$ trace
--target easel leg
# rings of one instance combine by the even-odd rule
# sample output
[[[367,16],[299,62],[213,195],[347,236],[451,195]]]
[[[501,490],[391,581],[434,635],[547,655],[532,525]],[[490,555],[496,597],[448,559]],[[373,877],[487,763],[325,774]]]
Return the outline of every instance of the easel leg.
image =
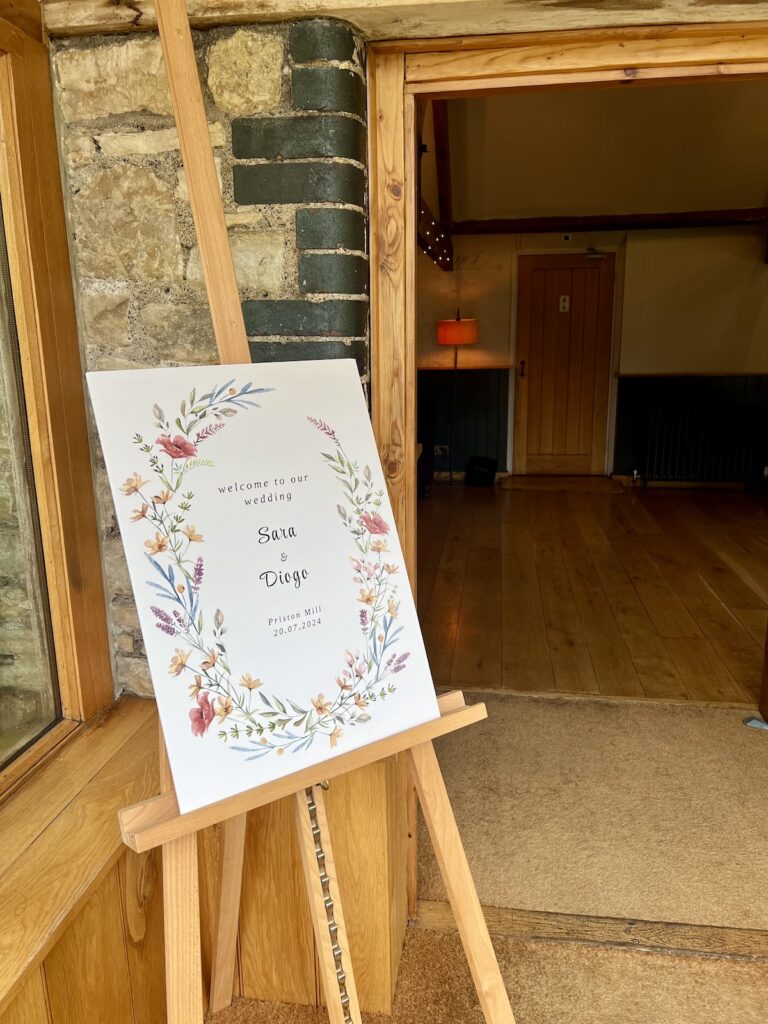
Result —
[[[315,786],[295,794],[295,804],[297,832],[321,972],[330,1024],[362,1024],[350,958],[344,921],[327,824],[322,787]]]
[[[167,1024],[203,1024],[203,1005],[197,843],[197,836],[193,833],[167,843],[162,848],[167,1011]]]
[[[225,821],[221,825],[220,835],[218,888],[213,940],[210,999],[209,1006],[211,1013],[230,1005],[232,998],[234,969],[235,965],[247,815],[243,814]]]
[[[409,755],[414,781],[479,999],[485,1020],[489,1024],[514,1024],[514,1018],[460,837],[432,741],[410,748]]]

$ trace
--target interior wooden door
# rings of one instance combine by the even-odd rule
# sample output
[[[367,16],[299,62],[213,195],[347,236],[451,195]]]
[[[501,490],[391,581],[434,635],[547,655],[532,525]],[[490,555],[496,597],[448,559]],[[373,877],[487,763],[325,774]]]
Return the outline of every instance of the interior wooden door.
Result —
[[[605,464],[615,261],[614,254],[520,256],[518,264],[518,300],[516,346],[517,380],[515,403],[514,472],[532,474],[604,474]]]

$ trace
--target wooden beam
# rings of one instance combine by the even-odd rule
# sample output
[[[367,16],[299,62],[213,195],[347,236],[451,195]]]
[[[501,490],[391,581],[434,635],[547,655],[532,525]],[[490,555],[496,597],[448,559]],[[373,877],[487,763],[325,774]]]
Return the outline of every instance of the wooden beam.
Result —
[[[313,17],[341,17],[356,25],[372,39],[389,40],[444,38],[440,49],[459,49],[467,46],[467,36],[476,33],[496,34],[583,29],[605,26],[653,25],[658,27],[718,21],[722,16],[722,6],[704,6],[696,0],[662,0],[652,9],[640,2],[636,5],[630,0],[609,10],[587,7],[533,4],[528,0],[190,0],[189,9],[194,27],[210,27],[214,25]],[[50,33],[60,35],[123,31],[156,27],[153,0],[48,0],[43,4],[45,25]],[[731,21],[746,23],[768,17],[768,3],[756,2],[728,8]],[[431,39],[432,49],[438,45]]]
[[[515,218],[495,218],[483,220],[467,220],[455,222],[452,233],[465,235],[581,232],[671,229],[732,226],[737,225],[760,225],[768,223],[768,207],[755,208],[657,213],[558,216]]]
[[[560,913],[502,908],[484,907],[483,912],[491,935],[519,940],[552,940],[566,942],[585,942],[603,945],[711,955],[745,957],[768,960],[768,933],[759,930],[716,926],[707,926],[602,917],[594,917]],[[456,930],[455,919],[449,903],[419,900],[414,926],[433,930]]]
[[[42,6],[39,0],[0,0],[0,18],[21,31],[36,41],[42,41]]]

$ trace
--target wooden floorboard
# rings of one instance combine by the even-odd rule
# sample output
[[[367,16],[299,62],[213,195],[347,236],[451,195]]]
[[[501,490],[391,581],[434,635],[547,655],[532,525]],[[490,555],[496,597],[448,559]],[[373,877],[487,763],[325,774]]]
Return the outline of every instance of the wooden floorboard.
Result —
[[[768,501],[758,496],[735,491],[624,488],[614,481],[527,477],[493,489],[434,484],[430,498],[419,503],[419,610],[432,670],[437,686],[529,692],[560,692],[734,703],[754,703],[759,691],[768,614]]]
[[[527,939],[592,943],[611,946],[627,946],[633,948],[768,960],[768,933],[758,930],[573,915],[502,908],[484,907],[483,912],[491,935],[522,940]],[[415,927],[450,930],[456,927],[449,903],[419,900]]]

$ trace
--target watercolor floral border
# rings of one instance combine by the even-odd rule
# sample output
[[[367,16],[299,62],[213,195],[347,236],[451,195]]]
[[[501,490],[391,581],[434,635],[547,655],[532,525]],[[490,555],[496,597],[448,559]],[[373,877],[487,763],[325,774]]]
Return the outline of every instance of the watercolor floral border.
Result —
[[[177,642],[167,671],[178,680],[188,680],[190,728],[195,736],[204,737],[216,720],[218,738],[250,760],[272,753],[301,752],[322,736],[335,748],[346,730],[369,723],[373,705],[395,692],[394,677],[406,667],[410,652],[398,650],[403,627],[399,624],[398,565],[391,561],[387,538],[391,528],[381,514],[385,491],[374,488],[371,469],[351,461],[334,429],[322,420],[309,416],[306,421],[332,443],[331,451],[321,452],[323,462],[336,477],[342,498],[336,509],[355,550],[348,556],[360,606],[355,639],[341,655],[333,681],[302,704],[267,691],[260,678],[245,672],[236,681],[231,670],[223,611],[204,609],[205,562],[198,546],[204,544],[204,537],[190,519],[195,495],[187,483],[191,472],[215,464],[200,455],[200,448],[226,426],[227,420],[244,410],[260,407],[255,398],[274,390],[229,381],[199,396],[195,389],[181,403],[172,423],[158,404],[153,405],[154,427],[161,432],[153,444],[137,433],[132,440],[148,461],[150,481],[135,471],[120,488],[123,495],[141,501],[130,515],[131,522],[148,524],[152,535],[144,541],[145,555],[156,576],[147,581],[157,602],[151,606],[156,628]]]

